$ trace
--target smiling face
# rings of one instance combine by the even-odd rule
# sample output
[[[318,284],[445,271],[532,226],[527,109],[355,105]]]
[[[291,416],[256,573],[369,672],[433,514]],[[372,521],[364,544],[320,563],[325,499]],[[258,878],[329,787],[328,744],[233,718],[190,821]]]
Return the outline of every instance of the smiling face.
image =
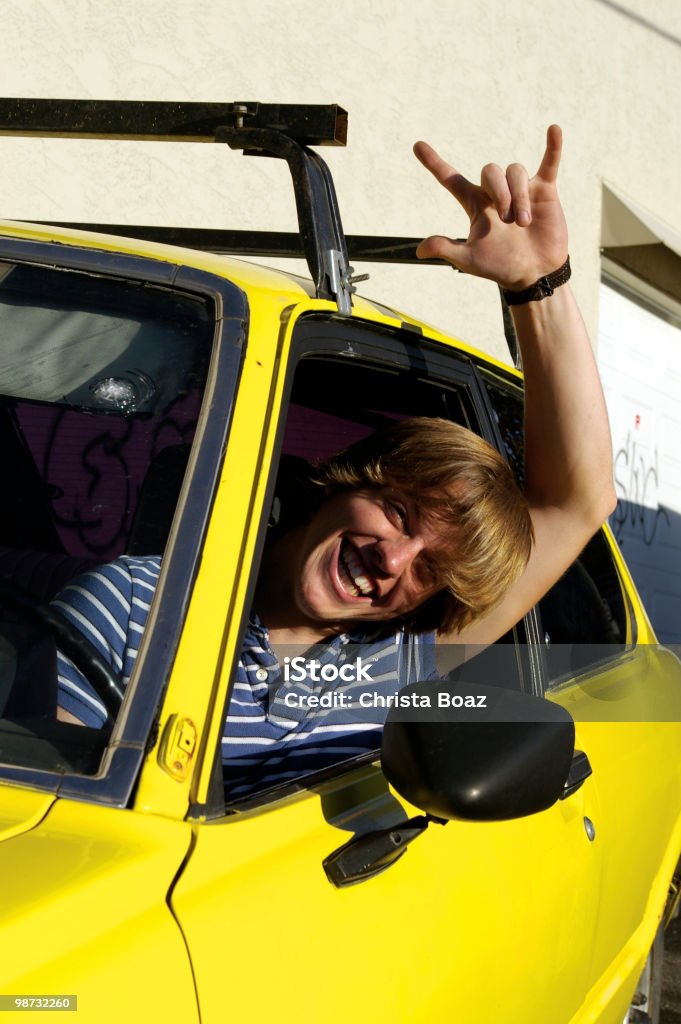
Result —
[[[255,606],[269,628],[291,637],[305,632],[308,643],[332,632],[345,632],[355,623],[401,621],[413,633],[436,631],[452,636],[495,607],[526,566],[532,543],[532,524],[526,499],[503,457],[481,437],[448,420],[424,417],[395,421],[312,468],[311,483],[327,496],[325,502],[304,525],[293,526],[269,547],[258,581]],[[301,517],[307,513],[304,500],[297,511]]]
[[[408,614],[441,589],[444,582],[438,570],[438,554],[445,546],[441,528],[420,515],[414,502],[390,489],[340,491],[325,502],[304,530],[298,533],[289,560],[293,601],[298,615],[308,623],[331,629],[343,629],[359,621],[388,621]]]

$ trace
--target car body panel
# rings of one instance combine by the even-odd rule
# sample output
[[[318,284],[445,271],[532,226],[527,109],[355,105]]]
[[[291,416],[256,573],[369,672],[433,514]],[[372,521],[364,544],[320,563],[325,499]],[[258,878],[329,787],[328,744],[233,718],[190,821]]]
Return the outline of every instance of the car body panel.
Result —
[[[124,1019],[149,1020],[178,1013],[186,1021],[198,1021],[192,977],[183,937],[167,905],[166,896],[191,842],[191,828],[186,824],[59,799],[37,827],[0,845],[0,872],[13,883],[3,885],[0,900],[0,926],[3,950],[0,986],[4,994],[68,994],[77,996],[79,1019],[106,1024]],[[10,787],[2,787],[2,803],[4,808]]]
[[[4,785],[2,789],[2,798],[0,802],[0,842],[10,839],[37,826],[44,818],[55,799],[53,795],[19,787]]]
[[[594,990],[611,999],[621,986],[619,1003],[626,1007],[631,994],[630,984],[637,980],[660,921],[681,840],[681,818],[678,809],[681,799],[681,777],[678,757],[679,727],[677,722],[577,722],[577,748],[587,752],[599,792],[599,812],[595,818],[588,814],[596,831],[593,846],[601,845],[603,852],[602,875],[598,891],[598,926],[593,941],[590,977]],[[640,765],[642,757],[659,764],[659,774],[642,782]],[[678,690],[679,672],[676,667],[674,685]],[[660,850],[665,850],[664,865],[660,865]]]
[[[210,929],[209,920],[228,914],[240,946],[238,974],[230,988],[230,1004],[237,1019],[249,1013],[263,1020],[274,1014],[283,1021],[346,1020],[349,1011],[363,1020],[446,1021],[460,1013],[476,1024],[490,1021],[490,1006],[502,1008],[507,1021],[547,1022],[558,1005],[570,1020],[585,994],[589,968],[588,937],[595,926],[601,852],[587,843],[581,818],[584,806],[595,816],[593,785],[532,819],[495,823],[451,822],[444,827],[432,825],[392,867],[372,879],[339,892],[327,884],[321,861],[348,838],[362,809],[362,787],[367,787],[373,815],[387,814],[388,797],[360,778],[354,792],[313,794],[241,820],[205,826],[197,837],[197,846],[173,894],[173,906],[193,952],[199,1002],[206,1019],[217,1018],[223,997],[219,968],[223,952]],[[282,990],[295,984],[302,997],[282,1000]],[[334,827],[329,819],[339,802],[345,809]],[[553,892],[551,906],[535,897],[546,890]],[[554,857],[557,846],[566,854],[558,866]],[[480,950],[485,949],[485,965],[480,964]],[[569,951],[570,971],[563,969]]]

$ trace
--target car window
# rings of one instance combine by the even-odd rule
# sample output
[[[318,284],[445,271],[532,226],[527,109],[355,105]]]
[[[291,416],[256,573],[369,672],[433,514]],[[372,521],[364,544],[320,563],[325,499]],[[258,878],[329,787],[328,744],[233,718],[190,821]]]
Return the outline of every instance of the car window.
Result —
[[[225,723],[221,756],[227,801],[273,798],[290,787],[297,788],[379,756],[382,724],[390,704],[398,701],[406,682],[436,677],[433,636],[409,645],[396,627],[372,635],[357,630],[334,640],[335,654],[324,648],[268,651],[266,624],[257,618],[257,602],[245,631]],[[387,424],[413,416],[445,417],[480,433],[475,380],[470,367],[449,350],[439,358],[421,345],[417,351],[397,337],[355,336],[349,343],[347,326],[337,352],[319,353],[320,337],[311,337],[291,379],[287,412],[282,421],[280,462],[270,506],[265,551],[309,519],[320,503],[320,489],[309,481],[316,461],[329,457]],[[458,671],[457,678],[495,675],[495,681],[516,688],[524,687],[523,666],[515,653],[518,635],[508,634],[505,657],[471,662],[468,671]],[[333,345],[331,335],[323,337],[328,349]]]
[[[578,558],[538,604],[540,636],[544,646],[544,659],[549,685],[556,685],[620,653],[626,645],[631,626],[624,588],[606,536],[601,530],[592,539]],[[520,389],[487,377],[486,387],[506,454],[519,479],[523,479],[523,403]]]
[[[512,468],[518,481],[522,486],[524,482],[523,392],[519,386],[506,382],[502,382],[485,373],[483,377],[487,394],[490,400],[492,416],[497,427],[503,452]]]
[[[122,693],[135,661],[130,643],[123,659],[102,667],[74,630],[74,625],[105,656],[109,633],[118,629],[116,606],[122,601],[114,575],[128,572],[133,583],[129,601],[143,612],[133,646],[138,648],[194,435],[211,353],[215,320],[211,302],[201,297],[137,281],[9,261],[0,265],[0,434],[7,499],[0,509],[0,760],[11,765],[94,773],[113,720],[108,692],[117,685]],[[100,705],[99,717],[61,715],[63,693],[75,692],[81,686],[83,707]],[[111,599],[113,612],[94,594],[84,610],[81,582],[94,576]],[[109,577],[101,567],[115,565]]]
[[[605,535],[602,531],[595,535],[575,562],[539,603],[540,632],[545,646],[545,661],[549,686],[556,685],[619,655],[626,647],[629,615],[623,586]]]

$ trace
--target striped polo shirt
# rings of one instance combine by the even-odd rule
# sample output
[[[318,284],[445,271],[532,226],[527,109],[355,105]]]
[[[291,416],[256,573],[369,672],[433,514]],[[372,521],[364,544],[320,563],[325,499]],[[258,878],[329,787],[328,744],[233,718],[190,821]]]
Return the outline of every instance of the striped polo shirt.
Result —
[[[295,779],[379,748],[382,725],[395,694],[410,682],[436,677],[433,634],[411,635],[400,630],[369,641],[358,631],[328,638],[297,657],[283,655],[281,664],[270,643],[268,630],[254,613],[243,640],[221,742],[225,782],[230,798]],[[92,641],[101,654],[112,664],[126,685],[132,672],[160,569],[160,557],[124,557],[75,578],[52,603]],[[59,704],[86,725],[100,728],[106,720],[106,710],[94,690],[69,659],[60,653],[58,659]]]
[[[64,588],[51,603],[90,640],[98,651],[112,666],[126,686],[132,673],[160,571],[160,557],[124,557],[79,575]],[[100,729],[108,718],[105,706],[92,687],[68,658],[58,651],[58,688],[59,706],[72,714],[85,725]]]

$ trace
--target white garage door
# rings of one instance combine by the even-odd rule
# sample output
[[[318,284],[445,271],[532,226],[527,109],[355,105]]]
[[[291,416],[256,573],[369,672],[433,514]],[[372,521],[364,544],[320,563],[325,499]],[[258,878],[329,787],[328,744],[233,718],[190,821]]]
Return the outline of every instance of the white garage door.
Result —
[[[602,285],[598,358],[611,420],[618,506],[610,521],[661,642],[681,644],[681,328],[645,308],[606,284]]]

